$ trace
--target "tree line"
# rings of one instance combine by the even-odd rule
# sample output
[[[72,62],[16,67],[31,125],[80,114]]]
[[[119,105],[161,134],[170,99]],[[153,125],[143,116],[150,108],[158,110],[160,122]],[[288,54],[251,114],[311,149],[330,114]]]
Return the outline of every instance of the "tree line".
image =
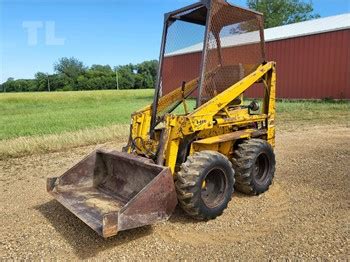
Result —
[[[17,79],[9,78],[6,82],[0,85],[0,91],[7,92],[46,91],[61,91],[111,89],[129,89],[152,88],[155,86],[158,64],[157,60],[146,61],[136,65],[131,64],[119,66],[113,68],[108,65],[93,65],[90,67],[85,66],[82,62],[75,58],[68,58],[64,57],[54,64],[54,74],[50,75],[42,72],[35,73],[35,79]],[[264,13],[265,28],[268,28],[293,23],[300,22],[320,17],[314,10],[311,0],[304,2],[304,0],[247,0],[247,6],[252,9]]]
[[[37,72],[34,79],[16,79],[10,78],[0,86],[0,91],[5,92],[24,92],[47,91],[68,91],[89,90],[112,89],[135,89],[154,88],[157,72],[158,64],[157,60],[145,61],[137,65],[132,64],[117,66],[113,68],[109,65],[100,65],[96,64],[89,67],[85,66],[81,61],[73,57],[69,58],[65,57],[58,60],[54,65],[54,74],[49,74],[42,72]]]

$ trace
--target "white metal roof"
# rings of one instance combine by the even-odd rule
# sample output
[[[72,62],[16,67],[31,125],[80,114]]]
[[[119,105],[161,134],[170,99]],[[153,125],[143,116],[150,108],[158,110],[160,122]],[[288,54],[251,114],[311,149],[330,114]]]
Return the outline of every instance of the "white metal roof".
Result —
[[[347,29],[350,29],[350,13],[349,13],[317,19],[271,28],[264,30],[265,42],[268,42],[298,37],[323,33]],[[259,36],[258,32],[249,32],[249,33],[233,35],[222,38],[222,47],[227,47],[243,45],[259,42]],[[167,54],[164,56],[171,56],[201,51],[203,47],[203,43],[199,43]]]
[[[286,25],[267,29],[265,31],[265,37],[266,41],[274,41],[278,40],[303,36],[323,33],[328,32],[341,30],[350,28],[350,13],[345,14],[316,19],[303,22]]]

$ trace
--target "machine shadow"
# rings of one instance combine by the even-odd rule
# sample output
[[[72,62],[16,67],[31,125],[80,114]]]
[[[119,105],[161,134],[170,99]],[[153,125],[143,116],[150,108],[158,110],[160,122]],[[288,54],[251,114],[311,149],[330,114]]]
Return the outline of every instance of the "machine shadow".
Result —
[[[203,221],[192,218],[184,211],[183,211],[179,205],[177,205],[175,210],[169,220],[170,223],[179,223],[184,224],[191,223],[189,224],[199,223],[203,223]],[[232,197],[232,199],[231,201],[235,199],[236,198],[250,198],[253,196],[248,195],[235,191]]]
[[[255,196],[253,195],[249,195],[242,193],[239,192],[235,190],[235,191],[232,197],[232,201],[234,198],[251,198]]]
[[[183,211],[179,205],[177,205],[173,213],[168,221],[171,223],[180,223],[182,224],[193,223],[191,224],[196,223],[201,221],[192,218]]]
[[[151,226],[147,226],[120,232],[116,236],[105,239],[101,237],[73,214],[63,207],[60,203],[55,200],[50,201],[35,207],[49,222],[54,228],[69,244],[73,249],[75,254],[81,259],[85,259],[94,258],[98,253],[108,249],[117,247],[146,236],[152,233],[153,230]]]

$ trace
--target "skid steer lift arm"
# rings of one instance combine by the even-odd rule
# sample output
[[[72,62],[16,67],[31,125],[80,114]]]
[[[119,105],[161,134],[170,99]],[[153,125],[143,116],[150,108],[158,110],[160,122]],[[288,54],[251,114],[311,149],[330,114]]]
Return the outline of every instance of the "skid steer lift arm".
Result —
[[[161,133],[158,132],[159,137],[159,141],[150,139],[149,132],[152,105],[150,105],[132,115],[131,139],[137,137],[141,137],[145,144],[139,144],[138,148],[148,148],[136,152],[153,157],[146,152],[152,149],[153,155],[157,155],[157,163],[167,165],[174,173],[175,169],[177,156],[181,139],[192,134],[209,132],[213,129],[213,133],[218,135],[211,137],[211,143],[219,145],[226,142],[220,142],[221,136],[225,134],[221,130],[226,129],[234,124],[238,126],[246,126],[253,123],[262,123],[262,129],[249,129],[242,133],[238,138],[249,138],[258,134],[266,136],[267,141],[274,147],[275,129],[274,123],[275,115],[275,97],[276,75],[274,62],[269,62],[261,65],[252,73],[213,98],[189,114],[180,116],[169,114],[164,117],[164,126]],[[230,110],[230,103],[255,84],[260,82],[264,84],[265,90],[261,114],[249,114],[247,109]],[[159,104],[159,108],[165,108],[174,101],[181,98],[181,87],[160,99]],[[193,80],[186,85],[185,90],[185,94],[192,92],[193,87],[197,80]],[[129,146],[128,153],[132,153],[132,146]],[[231,146],[233,141],[228,141]],[[195,152],[194,147],[191,152]],[[137,139],[134,143],[138,143]]]

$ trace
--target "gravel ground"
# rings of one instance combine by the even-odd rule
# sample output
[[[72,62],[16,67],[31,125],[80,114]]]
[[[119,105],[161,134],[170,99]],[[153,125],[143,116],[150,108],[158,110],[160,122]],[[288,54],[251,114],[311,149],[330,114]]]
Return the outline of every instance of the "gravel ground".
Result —
[[[84,155],[91,151],[93,147],[76,148],[69,151],[0,161],[0,213],[1,219],[0,258],[31,259],[49,258],[60,259],[81,259],[160,260],[185,259],[190,260],[229,259],[250,260],[273,259],[311,259],[350,260],[349,240],[350,208],[349,202],[350,196],[350,129],[341,127],[328,129],[324,127],[314,127],[312,131],[286,132],[279,132],[277,138],[277,170],[274,183],[268,192],[258,197],[250,197],[236,193],[223,215],[215,220],[204,222],[193,221],[178,209],[169,221],[152,226],[121,232],[116,236],[105,240],[100,237],[48,195],[45,188],[46,177],[61,173]],[[103,147],[120,146],[106,143]]]

